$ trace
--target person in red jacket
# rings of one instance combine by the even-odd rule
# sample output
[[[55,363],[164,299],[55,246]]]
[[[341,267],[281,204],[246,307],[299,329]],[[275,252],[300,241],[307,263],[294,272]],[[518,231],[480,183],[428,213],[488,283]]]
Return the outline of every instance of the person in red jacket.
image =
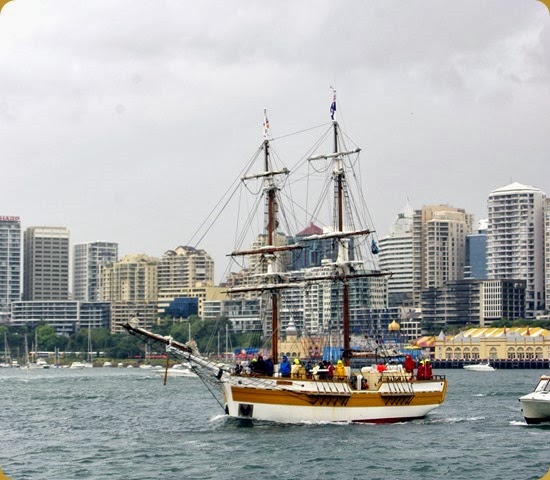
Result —
[[[424,378],[427,380],[431,380],[433,376],[432,372],[432,368],[431,363],[429,359],[427,359],[426,361],[425,359],[424,374]]]
[[[420,380],[424,380],[425,378],[425,361],[423,360],[421,360],[417,371],[417,379]]]
[[[414,371],[416,364],[411,355],[407,354],[403,365],[406,372],[412,375]]]

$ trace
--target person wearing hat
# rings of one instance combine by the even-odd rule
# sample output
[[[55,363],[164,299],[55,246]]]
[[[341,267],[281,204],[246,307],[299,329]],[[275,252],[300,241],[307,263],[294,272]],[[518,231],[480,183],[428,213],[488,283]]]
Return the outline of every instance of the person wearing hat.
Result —
[[[291,376],[294,378],[302,378],[302,376],[305,372],[305,370],[301,363],[301,362],[298,358],[294,358],[293,364],[291,368]]]
[[[417,371],[417,380],[424,380],[425,378],[425,360],[421,360]]]
[[[282,377],[290,377],[291,375],[291,366],[289,361],[288,360],[287,356],[283,356],[279,367],[279,371]]]
[[[429,380],[431,380],[433,376],[432,371],[431,361],[428,359],[425,360],[424,371],[424,379]]]
[[[338,380],[344,380],[346,377],[346,370],[341,359],[337,361],[337,364],[334,373],[334,377]]]

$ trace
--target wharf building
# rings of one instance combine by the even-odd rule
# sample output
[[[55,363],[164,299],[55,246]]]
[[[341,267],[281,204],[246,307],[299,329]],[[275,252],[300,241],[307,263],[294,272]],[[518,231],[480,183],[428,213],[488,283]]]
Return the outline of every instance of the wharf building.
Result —
[[[74,245],[73,268],[73,299],[78,301],[87,302],[95,302],[100,300],[100,293],[101,267],[114,262],[118,260],[118,243],[99,241],[92,241]]]
[[[16,216],[0,216],[0,324],[8,321],[10,317],[10,311],[12,303],[21,300],[21,232],[20,217]]]
[[[157,267],[158,259],[143,254],[125,255],[117,262],[103,266],[101,270],[101,301],[111,302],[111,333],[122,333],[121,323],[136,319],[139,327],[150,328],[156,319],[157,309]]]
[[[487,278],[492,279],[520,279],[526,281],[525,304],[525,315],[529,318],[533,318],[545,309],[544,288],[544,220],[543,207],[546,197],[542,190],[521,184],[517,182],[492,191],[488,198],[487,268]]]
[[[453,336],[445,336],[442,331],[435,339],[434,346],[434,359],[441,362],[439,366],[460,367],[464,364],[482,361],[489,361],[498,368],[518,368],[522,367],[547,368],[550,357],[550,331],[537,327],[510,327],[508,328],[472,328]]]
[[[34,226],[26,229],[24,233],[24,257],[23,290],[22,299],[26,301],[41,300],[69,300],[69,230],[63,227]]]

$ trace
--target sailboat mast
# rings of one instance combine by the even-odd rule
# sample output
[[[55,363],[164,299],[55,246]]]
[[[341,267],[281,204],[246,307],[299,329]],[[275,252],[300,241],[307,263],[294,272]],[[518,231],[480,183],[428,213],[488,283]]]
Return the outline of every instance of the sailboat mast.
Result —
[[[343,161],[342,157],[338,155],[339,149],[338,122],[333,121],[334,135],[334,146],[335,162],[334,175],[336,186],[335,198],[337,213],[337,231],[341,234],[344,230],[344,171],[342,163]],[[348,281],[344,278],[343,285],[342,311],[343,317],[343,358],[345,366],[349,366],[350,353],[349,316],[349,290]],[[348,259],[346,248],[343,239],[340,239],[338,246],[338,262],[342,262],[343,266],[342,268],[347,269],[345,263]]]
[[[276,213],[275,202],[275,188],[272,179],[268,177],[269,184],[267,190],[267,246],[274,246],[275,231],[276,227],[275,217]],[[271,318],[271,356],[274,363],[277,363],[278,355],[278,294],[273,290],[270,295],[271,297],[271,309],[272,313]],[[270,173],[269,148],[269,141],[266,137],[264,141],[264,153],[265,171]],[[272,270],[273,261],[271,261],[268,268]]]

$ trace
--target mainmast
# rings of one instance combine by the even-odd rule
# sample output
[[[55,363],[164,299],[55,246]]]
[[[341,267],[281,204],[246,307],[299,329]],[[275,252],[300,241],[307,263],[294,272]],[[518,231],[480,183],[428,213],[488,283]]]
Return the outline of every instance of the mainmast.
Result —
[[[343,358],[345,366],[349,366],[351,354],[350,343],[349,299],[349,286],[348,281],[345,277],[347,273],[348,267],[347,263],[349,258],[346,240],[343,238],[338,241],[338,250],[337,263],[342,266],[344,278],[343,283],[343,303],[342,307],[343,321]],[[333,121],[334,141],[334,168],[333,175],[336,188],[335,191],[335,199],[337,214],[336,224],[338,233],[344,233],[344,187],[345,177],[343,165],[343,159],[341,155],[337,155],[339,151],[339,134],[337,121]]]

